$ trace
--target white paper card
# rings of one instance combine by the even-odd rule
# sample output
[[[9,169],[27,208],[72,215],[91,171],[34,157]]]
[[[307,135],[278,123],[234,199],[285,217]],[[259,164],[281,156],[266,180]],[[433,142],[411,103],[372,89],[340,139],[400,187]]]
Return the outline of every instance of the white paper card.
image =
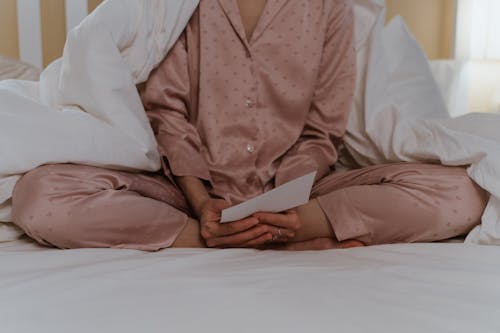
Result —
[[[312,172],[280,186],[259,196],[237,205],[222,211],[221,223],[233,222],[247,217],[257,212],[271,212],[275,213],[284,211],[304,204],[308,202],[316,174],[316,172]]]

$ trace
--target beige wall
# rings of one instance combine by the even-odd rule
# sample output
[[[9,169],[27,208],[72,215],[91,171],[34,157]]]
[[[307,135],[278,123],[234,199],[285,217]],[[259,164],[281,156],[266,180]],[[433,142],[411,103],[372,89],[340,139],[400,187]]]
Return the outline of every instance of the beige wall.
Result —
[[[410,29],[425,51],[429,58],[433,59],[448,58],[452,57],[455,4],[455,0],[387,0],[387,21],[396,15],[400,15],[404,18]]]
[[[16,0],[0,0],[0,54],[15,58],[19,56],[18,48],[19,48],[17,36],[18,35],[17,24],[17,13]]]
[[[56,59],[59,58],[62,53],[66,37],[65,6],[65,0],[41,0],[41,10],[42,34],[43,60],[43,65],[46,66]]]
[[[66,35],[65,8],[65,0],[41,0],[40,5],[42,29],[43,65],[46,66],[61,55],[64,46]],[[0,54],[14,58],[19,58],[19,48],[17,22],[17,0],[0,0]],[[95,9],[103,0],[88,0],[88,4],[89,12]]]
[[[388,8],[388,20],[398,13],[404,17],[412,31],[423,47],[430,59],[443,58],[451,57],[454,8],[454,0],[387,0]],[[45,66],[62,54],[66,34],[64,11],[64,0],[41,0],[43,62]],[[19,56],[17,35],[16,0],[0,0],[0,54],[16,58]],[[93,11],[103,0],[88,0],[89,11]]]
[[[103,0],[88,0],[88,6],[89,12],[93,11]]]

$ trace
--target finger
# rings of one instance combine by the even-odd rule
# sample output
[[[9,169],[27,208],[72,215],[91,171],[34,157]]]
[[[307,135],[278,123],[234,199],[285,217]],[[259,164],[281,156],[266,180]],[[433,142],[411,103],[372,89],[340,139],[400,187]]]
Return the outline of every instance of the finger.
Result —
[[[266,233],[250,241],[237,246],[237,247],[242,248],[260,248],[269,243],[272,239],[273,235],[270,233]]]
[[[362,247],[366,246],[365,244],[359,241],[355,240],[346,240],[348,241],[343,241],[339,243],[340,248],[345,249],[353,248],[358,247]]]
[[[228,223],[216,223],[213,227],[213,234],[217,237],[227,236],[237,234],[250,229],[254,227],[259,224],[259,220],[254,217],[250,217],[239,221]]]
[[[249,218],[242,220],[225,224],[221,224],[220,222],[207,222],[202,224],[201,233],[202,237],[207,241],[211,239],[237,234],[251,229],[259,224],[258,219],[254,218]]]
[[[276,227],[271,225],[269,225],[269,229],[270,233],[274,236],[274,241],[286,241],[295,237],[295,231],[283,228]]]
[[[297,230],[300,226],[300,225],[297,213],[293,211],[283,213],[257,213],[253,215],[255,217],[262,223],[268,224],[287,229],[293,230]]]
[[[238,245],[246,243],[259,237],[269,232],[268,226],[262,225],[258,225],[248,230],[235,234],[229,236],[217,237],[206,240],[207,245],[210,247],[237,247]]]
[[[250,248],[267,249],[280,250],[285,247],[284,243],[289,239],[293,238],[296,234],[292,231],[283,231],[286,229],[281,229],[281,233],[278,232],[279,228],[277,228],[270,226],[269,232],[255,239],[243,244],[236,246],[242,248]]]

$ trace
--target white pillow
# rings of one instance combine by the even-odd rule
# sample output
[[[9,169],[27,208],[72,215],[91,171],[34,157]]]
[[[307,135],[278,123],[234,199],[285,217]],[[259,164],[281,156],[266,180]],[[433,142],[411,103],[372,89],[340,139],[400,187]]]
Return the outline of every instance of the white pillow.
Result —
[[[434,77],[439,87],[446,104],[450,116],[456,117],[469,113],[468,107],[469,103],[468,98],[469,94],[468,89],[468,73],[466,63],[462,61],[448,60],[435,60],[430,62],[430,66]]]
[[[364,31],[361,21],[367,19],[359,13],[370,13],[373,26],[363,43],[357,45],[357,80],[354,105],[350,115],[345,141],[346,147],[357,166],[365,166],[393,162],[402,160],[397,148],[398,135],[404,136],[404,125],[394,129],[395,119],[402,119],[409,122],[414,119],[445,118],[449,117],[446,106],[435,81],[425,55],[418,43],[412,36],[401,17],[395,17],[385,28],[385,9],[382,1],[370,0],[354,0],[356,25],[357,30]]]
[[[339,164],[337,167],[350,169],[355,168],[362,162],[358,152],[365,155],[369,151],[376,154],[376,149],[365,131],[365,102],[367,74],[367,69],[375,50],[377,37],[380,36],[385,20],[385,4],[384,0],[352,0],[354,15],[355,25],[356,71],[356,86],[354,96],[353,106],[349,118],[345,140],[345,147],[341,147],[339,153]]]
[[[38,68],[20,61],[1,56],[0,57],[0,80],[13,79],[36,81],[38,80],[41,72]],[[6,201],[0,196],[0,242],[6,242],[18,239],[23,233],[19,228],[11,223],[3,223],[2,221],[11,221],[10,211],[10,200]],[[18,177],[11,177],[0,180],[0,182],[10,183],[2,185],[6,186],[13,187]]]
[[[434,118],[449,118],[447,109],[439,88],[434,78],[427,58],[421,47],[411,33],[401,17],[397,16],[384,28],[382,37],[384,50],[385,62],[389,67],[388,87],[389,99],[386,101],[380,100],[384,105],[395,104],[399,114],[405,117],[425,119]],[[377,87],[380,86],[380,82],[376,82]]]

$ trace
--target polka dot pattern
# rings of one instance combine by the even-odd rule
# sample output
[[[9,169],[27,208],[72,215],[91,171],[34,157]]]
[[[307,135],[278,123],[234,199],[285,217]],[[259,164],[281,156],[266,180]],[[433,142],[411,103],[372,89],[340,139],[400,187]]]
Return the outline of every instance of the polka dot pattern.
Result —
[[[489,195],[470,179],[465,168],[415,163],[394,163],[396,164],[378,165],[331,175],[324,178],[314,186],[312,196],[317,197],[333,227],[339,240],[355,239],[369,245],[397,243],[438,241],[466,234],[479,223]]]
[[[165,133],[158,140],[174,174],[190,175],[211,181],[213,194],[224,197],[232,202],[239,202],[263,193],[277,184],[300,175],[305,165],[325,173],[336,162],[337,154],[332,139],[337,140],[343,136],[353,96],[355,76],[355,53],[353,45],[353,16],[347,0],[269,0],[249,41],[246,36],[236,0],[201,1],[197,12],[182,37],[166,59],[152,75],[146,87],[143,99],[152,119],[158,120],[158,131]]]

